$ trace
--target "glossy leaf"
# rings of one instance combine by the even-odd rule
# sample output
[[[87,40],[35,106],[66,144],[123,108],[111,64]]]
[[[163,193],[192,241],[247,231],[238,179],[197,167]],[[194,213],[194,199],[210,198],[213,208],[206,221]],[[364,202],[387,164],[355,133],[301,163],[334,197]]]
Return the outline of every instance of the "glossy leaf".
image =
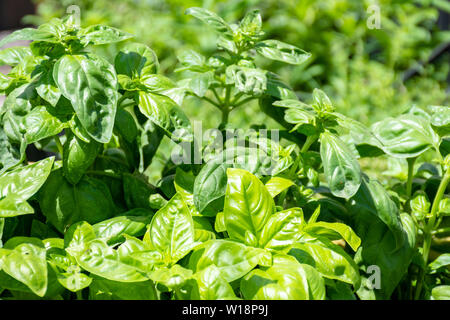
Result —
[[[92,141],[88,143],[84,142],[75,135],[67,135],[67,140],[64,145],[62,159],[63,157],[63,169],[65,178],[72,184],[77,184],[80,180],[84,174],[87,169],[92,165],[96,158],[101,148],[101,144],[95,141]]]
[[[68,226],[79,221],[86,221],[93,224],[112,217],[117,210],[114,204],[109,190],[106,184],[99,180],[89,177],[84,176],[77,185],[70,184],[64,177],[62,173],[62,168],[53,172],[43,187],[40,194],[39,201],[40,206],[43,213],[49,222],[61,232],[64,232]]]
[[[92,55],[67,55],[58,60],[54,67],[53,74],[54,80],[64,97],[71,101],[73,107],[81,123],[92,138],[99,142],[104,143],[109,142],[112,133],[117,106],[118,95],[117,90],[118,85],[117,78],[114,68],[105,59]]]
[[[346,144],[336,136],[325,131],[321,136],[321,143],[320,152],[324,168],[324,173],[330,189],[334,196],[345,198],[349,198],[357,192],[361,183],[361,170],[358,162]]]
[[[231,36],[232,32],[230,26],[220,17],[216,14],[208,10],[202,8],[196,7],[191,7],[186,10],[185,14],[191,15],[200,20],[204,23],[212,27],[216,31],[222,34],[227,36]]]
[[[104,242],[100,240],[92,240],[86,245],[86,249],[75,256],[77,262],[83,269],[101,277],[114,281],[125,282],[139,282],[149,280],[146,276],[134,266],[123,261],[115,250],[111,248]]]
[[[324,277],[339,280],[351,284],[356,288],[359,288],[361,281],[358,267],[351,257],[339,246],[334,244],[326,238],[311,238],[309,237],[294,244],[289,254],[293,256],[301,263],[309,264],[322,274]]]
[[[372,126],[372,130],[378,140],[382,143],[384,152],[392,156],[402,158],[411,158],[416,157],[432,147],[438,146],[439,138],[437,135],[432,129],[429,123],[425,120],[419,117],[410,114],[406,114],[396,118],[388,118],[376,123]]]
[[[193,221],[188,208],[182,199],[180,195],[175,195],[168,203],[155,214],[150,225],[145,238],[152,248],[156,250],[162,254],[166,263],[171,264],[176,262],[182,258],[192,250],[194,243],[194,228]]]
[[[245,299],[264,300],[307,300],[311,299],[318,300],[325,300],[325,286],[324,281],[318,272],[313,268],[307,265],[298,263],[294,258],[280,255],[276,255],[274,259],[273,265],[266,270],[256,269],[245,276],[241,282],[241,289]]]
[[[227,231],[231,239],[234,239],[246,244],[257,247],[261,245],[260,240],[263,229],[268,220],[275,210],[275,205],[269,193],[262,182],[256,177],[247,171],[240,169],[234,169],[230,168],[227,171],[228,180],[224,208],[225,223]],[[253,240],[249,244],[247,236],[251,233]]]
[[[43,297],[47,290],[48,279],[47,276],[47,266],[45,249],[29,243],[22,243],[9,252],[2,260],[2,270],[10,276],[24,284],[38,296]]]
[[[190,257],[189,262],[189,268],[195,272],[199,272],[213,265],[215,265],[219,270],[222,276],[226,281],[230,282],[238,279],[245,275],[259,264],[267,265],[268,259],[270,262],[271,254],[262,249],[249,247],[239,243],[227,240],[211,240],[202,244],[196,248]]]
[[[264,40],[266,41],[259,42],[256,46],[256,51],[263,56],[269,59],[275,60],[291,64],[301,64],[310,58],[311,54],[306,52],[305,51],[294,46],[277,40]]]
[[[180,107],[171,99],[165,96],[148,92],[140,92],[139,99],[139,110],[153,122],[167,133],[169,137],[172,137],[182,141],[192,141],[192,130],[190,122]],[[175,132],[176,130],[176,135],[171,135]]]

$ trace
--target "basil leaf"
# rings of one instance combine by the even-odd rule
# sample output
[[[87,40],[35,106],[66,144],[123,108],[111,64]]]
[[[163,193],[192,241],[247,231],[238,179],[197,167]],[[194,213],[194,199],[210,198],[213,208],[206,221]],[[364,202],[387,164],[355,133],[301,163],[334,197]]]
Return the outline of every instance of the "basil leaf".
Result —
[[[63,169],[65,178],[72,184],[77,184],[80,180],[86,171],[94,162],[102,146],[99,142],[93,141],[87,143],[81,140],[75,135],[67,134],[67,139],[64,145],[62,159],[63,157]]]
[[[260,42],[256,44],[256,51],[261,55],[269,59],[275,60],[291,64],[301,64],[311,57],[311,54],[290,44],[287,44],[277,40],[266,40]]]
[[[202,8],[196,7],[191,7],[186,10],[184,14],[191,15],[200,20],[204,23],[212,27],[216,31],[225,36],[231,37],[232,31],[229,25],[220,17],[216,14],[208,10]]]
[[[111,139],[117,106],[118,95],[117,90],[118,86],[117,77],[114,68],[104,59],[91,54],[87,55],[66,55],[59,59],[54,68],[53,73],[53,77],[63,96],[70,100],[79,120],[92,138],[101,143],[107,143]]]
[[[101,45],[113,43],[123,41],[129,39],[133,37],[132,35],[115,28],[107,26],[101,25],[93,25],[95,26],[90,26],[82,31],[80,35],[81,37],[81,42],[85,45],[92,44],[97,45]]]
[[[228,180],[223,213],[224,211],[226,229],[230,238],[254,247],[262,246],[261,239],[261,234],[266,223],[275,210],[275,205],[273,200],[269,193],[261,181],[256,177],[245,170],[229,168],[227,171]]]
[[[336,136],[329,133],[325,132],[321,134],[321,143],[320,152],[324,168],[325,176],[332,194],[338,197],[349,198],[357,192],[361,184],[361,172],[359,164],[350,150],[343,141]]]
[[[188,209],[181,196],[177,194],[162,208],[155,214],[145,236],[145,241],[154,249],[161,253],[166,264],[169,265],[175,263],[182,258],[192,250],[194,243],[194,227],[192,218]]]
[[[262,249],[250,247],[244,245],[233,241],[225,240],[210,240],[198,246],[191,255],[189,259],[189,268],[195,272],[198,272],[214,265],[219,269],[223,278],[229,282],[236,280],[242,277],[259,264],[266,264],[268,259],[269,261],[271,254]]]

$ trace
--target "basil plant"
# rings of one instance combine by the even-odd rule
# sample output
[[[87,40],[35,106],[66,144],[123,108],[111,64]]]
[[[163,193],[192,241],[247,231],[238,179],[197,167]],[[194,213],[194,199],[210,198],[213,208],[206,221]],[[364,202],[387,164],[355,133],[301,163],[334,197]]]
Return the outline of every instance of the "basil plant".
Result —
[[[0,50],[0,64],[12,66],[8,75],[0,74],[0,92],[7,97],[0,111],[0,299],[173,300],[264,299],[439,299],[449,297],[447,252],[431,262],[430,251],[436,248],[436,237],[448,231],[449,137],[449,107],[433,107],[428,111],[414,108],[396,118],[389,118],[368,127],[336,111],[331,99],[319,88],[312,92],[313,101],[300,101],[294,91],[275,74],[257,66],[259,59],[269,59],[295,65],[303,64],[311,55],[291,44],[265,39],[259,10],[250,11],[237,24],[230,24],[214,13],[201,8],[189,8],[186,13],[206,23],[217,32],[217,52],[208,57],[193,50],[179,54],[178,82],[160,74],[158,58],[149,46],[134,42],[131,34],[106,26],[79,27],[71,17],[52,20],[36,29],[20,29],[0,41],[0,47],[15,40],[29,40],[31,45]],[[185,98],[206,100],[217,108],[220,122],[215,142],[200,140],[183,108]],[[279,124],[279,137],[265,134],[267,126],[255,123],[249,135],[221,135],[233,129],[228,116],[236,107],[245,108],[251,100],[257,102],[261,110]],[[393,176],[390,183],[382,183],[364,173],[360,162],[385,157],[406,162],[406,174]],[[166,140],[179,145],[188,156],[180,163],[166,153],[160,182],[150,183],[156,153],[166,152]],[[49,156],[34,160],[30,156],[31,147],[45,152]],[[113,42],[115,50],[107,50]]]

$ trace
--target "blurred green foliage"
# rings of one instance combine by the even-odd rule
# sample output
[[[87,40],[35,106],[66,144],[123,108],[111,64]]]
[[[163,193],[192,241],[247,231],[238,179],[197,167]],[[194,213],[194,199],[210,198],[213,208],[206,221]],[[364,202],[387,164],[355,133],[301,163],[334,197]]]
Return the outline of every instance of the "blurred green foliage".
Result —
[[[256,8],[260,10],[266,27],[266,38],[274,38],[298,46],[314,55],[305,65],[291,66],[265,60],[260,62],[262,67],[275,71],[292,86],[302,100],[308,101],[313,88],[320,87],[330,95],[339,111],[365,123],[372,123],[389,115],[399,114],[414,104],[420,107],[448,104],[447,81],[449,70],[449,53],[445,54],[438,60],[420,67],[418,76],[403,82],[403,75],[408,70],[427,60],[436,47],[450,41],[450,32],[438,30],[437,25],[439,10],[450,12],[449,2],[442,0],[235,0],[228,1],[214,0],[195,1],[190,0],[34,0],[38,4],[37,15],[24,18],[26,22],[38,25],[54,17],[64,16],[69,5],[78,5],[81,10],[82,25],[105,24],[114,26],[136,35],[137,39],[150,45],[161,59],[161,70],[170,75],[177,65],[176,56],[180,51],[191,48],[202,48],[203,54],[211,54],[215,47],[216,38],[212,30],[208,30],[196,20],[184,15],[185,9],[192,6],[200,6],[216,12],[230,22],[241,19],[248,10]],[[267,117],[258,113],[255,106],[250,105],[230,115],[230,121],[243,127],[248,119],[267,124]],[[198,101],[194,102],[187,100],[187,113],[194,118],[210,121],[211,126],[215,126],[221,119],[208,119],[209,106],[198,105]],[[373,29],[369,27],[377,12],[372,10],[375,4],[379,10],[380,29]]]

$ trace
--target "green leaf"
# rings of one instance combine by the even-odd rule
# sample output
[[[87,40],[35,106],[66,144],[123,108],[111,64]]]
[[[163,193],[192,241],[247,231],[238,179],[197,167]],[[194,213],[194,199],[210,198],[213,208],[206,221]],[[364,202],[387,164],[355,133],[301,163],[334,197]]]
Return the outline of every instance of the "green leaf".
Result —
[[[191,297],[195,300],[218,300],[225,299],[223,300],[235,299],[236,297],[235,293],[230,285],[222,275],[219,269],[213,265],[212,265],[199,272],[194,275],[197,284],[198,296],[195,296],[196,292],[194,291],[191,292]]]
[[[48,33],[41,29],[41,30],[30,28],[26,28],[18,30],[17,30],[3,38],[0,42],[0,47],[2,47],[7,44],[13,42],[18,41],[29,40],[36,41],[41,40],[43,41],[52,39],[54,37],[49,33]]]
[[[265,248],[280,251],[287,249],[299,238],[304,222],[303,211],[299,208],[290,208],[276,213],[270,216],[270,217],[264,226],[261,234],[260,245]]]
[[[155,288],[155,284],[151,281],[138,282],[130,283],[126,283],[108,280],[100,277],[95,277],[89,288],[89,298],[93,300],[157,300],[158,298],[157,292]]]
[[[431,263],[429,264],[429,268],[432,270],[437,270],[443,267],[450,265],[450,255],[449,253],[446,253],[442,254],[436,259]]]
[[[265,185],[266,188],[270,194],[273,198],[282,192],[290,187],[294,184],[292,180],[280,177],[272,177]]]
[[[259,10],[254,10],[247,12],[247,13],[240,23],[240,29],[241,33],[253,39],[253,38],[256,39],[262,36],[263,32],[261,31],[262,25],[262,19]]]
[[[78,264],[85,270],[99,276],[110,280],[122,282],[139,282],[148,280],[148,277],[135,266],[124,261],[115,250],[110,247],[104,242],[96,239],[87,243],[85,250],[75,255],[75,258]]]
[[[132,79],[138,78],[144,75],[148,75],[157,73],[159,69],[159,63],[156,55],[152,49],[147,46],[143,44],[137,43],[130,43],[125,45],[117,55],[115,59],[115,66],[117,74],[121,74],[126,75]]]
[[[36,91],[40,97],[49,103],[55,108],[58,102],[61,96],[61,92],[58,87],[57,87],[53,78],[53,68],[51,69],[46,69],[42,70],[36,84]]]
[[[28,202],[19,200],[13,195],[4,197],[0,201],[0,217],[4,218],[8,218],[23,215],[30,214],[34,213],[34,209]]]
[[[108,143],[112,135],[117,105],[118,95],[117,91],[118,85],[117,77],[114,68],[104,59],[91,54],[87,55],[66,55],[59,59],[54,67],[53,74],[54,81],[58,86],[63,96],[70,100],[79,120],[90,136],[99,142],[104,143]]]
[[[73,272],[71,273],[67,272],[57,273],[57,279],[60,284],[65,288],[70,291],[75,292],[82,290],[85,288],[89,287],[92,282],[92,278],[88,276],[85,274],[78,272]]]
[[[357,292],[360,299],[371,299],[374,297],[378,299],[389,299],[395,289],[408,271],[410,265],[416,248],[416,230],[413,219],[407,214],[401,214],[401,222],[404,230],[402,244],[398,246],[399,240],[395,238],[393,232],[379,219],[362,207],[356,207],[350,210],[353,216],[354,224],[353,228],[361,239],[362,243],[355,257],[355,261],[363,271],[367,270],[368,266],[375,265],[379,267],[381,284],[379,289],[372,289],[364,284]],[[361,273],[363,283],[368,281],[368,277],[374,273]]]
[[[81,42],[85,45],[93,44],[94,45],[101,45],[119,42],[129,39],[133,37],[133,35],[127,33],[115,28],[107,26],[99,25],[93,25],[95,26],[90,26],[83,30],[80,34],[81,38]]]
[[[334,110],[333,104],[325,92],[319,89],[315,88],[313,92],[313,98],[320,111],[325,112],[333,112]]]
[[[439,135],[444,136],[449,135],[450,133],[450,107],[446,106],[433,106],[432,108],[431,106],[432,115],[430,120],[431,124],[435,129],[438,133]]]
[[[179,141],[192,141],[193,138],[191,124],[189,120],[181,108],[171,99],[165,96],[148,92],[140,92],[139,97],[139,108],[142,113],[158,126],[164,130],[168,136]]]
[[[67,252],[72,255],[76,255],[83,252],[87,248],[87,244],[91,241],[96,239],[96,235],[92,225],[83,221],[81,221],[74,224],[65,232],[64,237],[64,246]]]
[[[432,300],[450,300],[450,286],[448,285],[441,285],[433,288],[431,294]]]
[[[46,252],[45,249],[30,243],[22,243],[17,246],[2,258],[2,270],[10,276],[26,285],[32,292],[41,297],[42,297],[46,294],[48,281],[47,272]]]
[[[80,180],[86,171],[94,162],[101,149],[102,145],[96,141],[92,141],[88,143],[84,142],[75,135],[70,134],[66,134],[67,139],[64,144],[62,157],[63,159],[63,169],[65,178],[72,184],[77,184]]]
[[[150,273],[150,278],[154,281],[158,283],[163,285],[168,288],[171,289],[177,288],[183,285],[188,280],[192,277],[192,271],[181,266],[176,264],[169,268],[166,267],[160,268]]]
[[[252,271],[241,280],[241,290],[245,299],[264,300],[325,300],[325,285],[324,281],[318,272],[313,268],[308,265],[299,263],[291,257],[282,255],[276,255],[273,259],[273,265],[266,270],[258,269]]]
[[[228,168],[237,168],[244,169],[253,174],[262,175],[269,175],[273,172],[275,160],[268,155],[260,148],[230,147],[207,162],[200,171],[195,180],[193,192],[195,205],[200,213],[204,215],[214,215],[223,209],[223,202],[227,184],[227,177],[226,173]]]
[[[225,218],[223,211],[219,212],[218,212],[215,219],[215,223],[214,228],[216,232],[224,232],[226,231]]]
[[[311,54],[303,50],[289,44],[287,44],[277,40],[266,40],[260,42],[256,44],[256,51],[261,55],[269,59],[283,62],[291,64],[301,64],[311,57]]]
[[[199,97],[204,97],[214,79],[214,73],[211,71],[210,71],[203,73],[199,73],[197,74],[192,76],[189,81],[189,88],[193,93]]]
[[[183,67],[179,69],[175,70],[178,71],[189,70],[195,72],[204,72],[207,70],[206,61],[205,57],[199,53],[193,50],[184,50],[180,53],[179,53],[177,57],[179,61]]]
[[[123,215],[106,220],[93,225],[94,230],[97,237],[106,240],[109,244],[113,244],[119,242],[123,239],[123,234],[136,237],[144,235],[146,230],[147,225],[151,220],[151,216],[131,216]]]
[[[105,220],[113,216],[117,209],[113,201],[109,190],[106,184],[100,180],[85,176],[74,186],[66,180],[62,173],[63,169],[59,169],[52,172],[40,193],[39,202],[42,212],[47,219],[58,231],[64,232],[68,226],[79,221],[86,221],[92,224]]]
[[[16,66],[17,65],[27,56],[31,56],[32,54],[31,50],[27,47],[12,47],[0,51],[0,65]]]
[[[260,69],[244,67],[244,66],[232,65],[226,68],[226,83],[235,85],[236,88],[239,92],[251,95],[259,96],[266,92],[267,87],[267,83],[266,72]]]
[[[379,218],[392,232],[395,238],[397,248],[403,245],[404,237],[404,232],[397,206],[383,187],[378,181],[364,178],[361,187],[348,204],[352,211],[357,212],[363,211],[371,214]]]
[[[339,280],[353,285],[356,289],[359,288],[361,281],[358,267],[351,257],[339,246],[334,244],[328,239],[321,237],[313,238],[309,236],[305,235],[299,242],[295,243],[289,253],[289,254],[293,256],[301,263],[309,264],[327,278]]]
[[[267,260],[270,260],[270,253],[262,249],[249,247],[239,243],[227,240],[210,240],[198,246],[191,255],[189,259],[189,269],[193,270],[196,273],[209,267],[214,264],[220,271],[221,276],[227,281],[230,282],[241,278],[259,264],[267,264]]]
[[[10,141],[2,125],[0,125],[0,174],[9,169],[15,166],[25,159],[25,150],[27,146],[26,141],[23,139],[18,145]]]
[[[228,180],[224,208],[225,223],[228,234],[231,238],[255,247],[262,246],[261,239],[261,234],[265,225],[270,217],[275,211],[275,206],[274,201],[262,182],[256,177],[249,172],[241,169],[228,168],[227,171]],[[256,239],[249,242],[248,235],[251,234],[251,239]]]
[[[350,246],[355,252],[361,244],[361,240],[354,232],[350,227],[342,223],[337,223],[321,222],[323,221],[311,223],[305,226],[304,231],[310,234],[314,235],[327,237],[328,239],[333,240],[344,239]]]
[[[117,110],[115,122],[115,128],[125,140],[129,143],[133,143],[137,137],[139,133],[136,122],[131,113],[125,109],[121,108]]]
[[[194,227],[192,218],[188,209],[181,196],[177,194],[162,208],[155,214],[149,227],[145,238],[146,242],[150,244],[152,248],[158,251],[163,255],[165,263],[169,265],[175,263],[186,255],[192,250],[194,243]]]
[[[26,143],[30,144],[41,140],[58,134],[64,129],[68,127],[68,124],[60,121],[61,120],[50,113],[45,106],[36,107],[23,118],[24,126],[28,128],[25,134]]]
[[[225,36],[230,37],[232,36],[232,31],[229,25],[220,17],[216,14],[208,10],[202,8],[196,7],[191,7],[186,10],[184,14],[191,15],[200,20],[204,23],[212,27],[216,31],[220,33]]]
[[[144,175],[137,174],[133,174],[123,173],[123,189],[125,201],[129,208],[139,208],[152,209],[151,204],[150,197],[156,193],[155,188],[148,183]]]
[[[357,192],[361,184],[361,170],[358,162],[346,144],[336,136],[327,132],[321,133],[321,143],[320,152],[323,164],[325,176],[332,194],[338,197],[345,198],[350,198]]]
[[[12,194],[17,201],[23,201],[27,200],[37,192],[45,182],[51,171],[55,157],[50,157],[32,164],[18,168],[3,174],[0,177],[0,199]]]
[[[377,139],[381,142],[384,152],[394,157],[403,158],[412,158],[420,155],[431,147],[438,148],[439,142],[439,138],[435,132],[432,129],[428,121],[427,121],[422,118],[409,114],[405,114],[395,118],[388,118],[376,123],[372,125],[372,130]]]

